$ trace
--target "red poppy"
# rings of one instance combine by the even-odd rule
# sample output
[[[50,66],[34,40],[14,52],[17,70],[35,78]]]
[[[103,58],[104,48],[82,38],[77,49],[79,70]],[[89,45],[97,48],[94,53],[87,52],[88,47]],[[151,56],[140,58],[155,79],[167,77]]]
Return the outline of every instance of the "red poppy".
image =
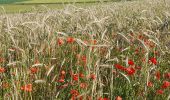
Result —
[[[97,40],[90,40],[91,44],[93,44],[93,45],[97,44]]]
[[[72,43],[76,40],[74,38],[70,37],[68,37],[67,40],[68,43]]]
[[[66,81],[62,78],[57,81],[62,83]]]
[[[163,90],[157,90],[156,93],[159,94],[163,94]]]
[[[127,67],[129,68],[126,68],[126,71],[128,75],[133,75],[135,73],[135,69],[131,67]]]
[[[95,74],[91,74],[90,77],[91,79],[95,80],[96,79],[96,75]]]
[[[28,92],[32,92],[32,84],[28,84],[26,85],[21,87],[21,90]]]
[[[38,68],[34,67],[31,67],[30,70],[32,74],[34,74],[38,72]]]
[[[80,87],[84,89],[87,88],[87,83],[80,83]]]
[[[135,69],[140,70],[141,70],[141,67],[139,66],[135,66]]]
[[[5,68],[1,67],[0,68],[0,73],[4,73],[5,72]]]
[[[86,100],[92,100],[92,97],[87,95]]]
[[[170,79],[170,72],[166,73],[164,75],[165,78]]]
[[[94,46],[91,47],[92,49],[93,52],[95,48]]]
[[[150,43],[148,39],[145,39],[144,42],[146,45],[150,45],[148,44]]]
[[[80,93],[76,90],[74,89],[70,91],[70,94],[75,97],[76,96],[80,95],[78,94]]]
[[[62,75],[65,75],[66,73],[63,69],[61,72]]]
[[[116,66],[114,67],[120,70],[125,70],[127,69],[119,64],[115,64],[114,66]]]
[[[121,100],[123,99],[119,96],[117,96],[115,100]]]
[[[59,45],[63,45],[64,43],[64,41],[63,40],[59,38],[57,41],[58,46]]]
[[[103,98],[101,97],[97,100],[111,100],[108,98]]]
[[[166,81],[164,81],[162,85],[163,90],[164,89],[169,87],[170,86],[170,82]]]
[[[65,75],[60,75],[60,79],[64,79],[65,77]]]
[[[76,97],[74,96],[72,96],[70,100],[76,100]]]
[[[79,77],[78,74],[73,74],[72,77],[74,81],[78,81]]]
[[[139,48],[135,49],[135,54],[138,54],[139,53],[139,49],[137,49]]]
[[[93,43],[94,45],[97,44],[97,40],[93,40]]]
[[[82,56],[81,58],[83,62],[86,62],[86,56]]]
[[[134,62],[132,60],[128,60],[128,64],[130,65],[134,65]]]
[[[153,57],[149,59],[150,62],[156,65],[157,63],[157,59]]]
[[[143,35],[138,35],[138,39],[142,40],[144,38]]]
[[[158,71],[155,73],[156,79],[160,80],[161,75],[159,71]]]
[[[5,82],[2,82],[2,88],[4,88],[5,89],[10,87],[9,83]]]
[[[147,86],[150,87],[154,86],[153,85],[153,83],[152,82],[148,82]]]
[[[82,78],[84,78],[84,74],[83,73],[79,73],[79,77]]]

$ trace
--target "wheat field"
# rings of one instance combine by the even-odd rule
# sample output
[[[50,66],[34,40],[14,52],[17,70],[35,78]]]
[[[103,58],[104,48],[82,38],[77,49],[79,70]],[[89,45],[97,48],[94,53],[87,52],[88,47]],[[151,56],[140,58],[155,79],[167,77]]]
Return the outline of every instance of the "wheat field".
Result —
[[[0,17],[0,95],[0,99],[5,100],[170,100],[170,26],[170,0],[142,0],[140,1],[130,1],[98,4],[98,5],[82,7],[73,5],[68,5],[62,9],[54,10],[44,6],[42,11],[36,10],[34,12],[20,13],[16,13],[12,14],[6,13],[3,7]]]

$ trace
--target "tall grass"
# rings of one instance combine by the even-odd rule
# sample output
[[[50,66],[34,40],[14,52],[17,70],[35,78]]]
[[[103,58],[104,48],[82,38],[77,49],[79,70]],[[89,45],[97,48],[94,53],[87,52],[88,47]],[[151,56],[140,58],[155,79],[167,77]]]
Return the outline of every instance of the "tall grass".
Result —
[[[170,95],[169,87],[166,89],[162,88],[162,83],[169,80],[169,76],[166,75],[170,71],[169,67],[170,63],[170,50],[169,23],[170,11],[169,0],[164,1],[160,0],[145,0],[143,1],[123,2],[119,3],[103,4],[92,7],[80,8],[73,5],[70,5],[61,10],[55,11],[45,8],[41,13],[38,9],[36,13],[14,14],[12,15],[3,13],[0,17],[0,80],[1,87],[0,94],[2,99],[27,100],[39,100],[44,99],[55,100],[67,100],[76,98],[86,100],[103,100],[104,97],[113,100],[120,96],[124,100],[144,100],[166,100]],[[127,70],[122,70],[116,67],[118,63]],[[147,84],[152,81],[153,86]],[[162,94],[157,90],[163,90]],[[153,61],[152,58],[155,58],[157,62]]]

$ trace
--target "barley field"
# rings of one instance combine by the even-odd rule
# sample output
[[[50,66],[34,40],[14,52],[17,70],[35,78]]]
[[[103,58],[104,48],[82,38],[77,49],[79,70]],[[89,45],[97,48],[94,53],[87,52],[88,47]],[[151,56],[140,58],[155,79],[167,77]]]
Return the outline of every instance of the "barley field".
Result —
[[[61,9],[50,9],[44,6],[43,10],[34,10],[33,12],[17,13],[6,13],[4,7],[2,7],[0,18],[0,100],[169,100],[170,98],[170,15],[170,0],[138,0],[136,1],[128,1],[101,3],[96,5],[83,7],[74,5],[68,5]]]

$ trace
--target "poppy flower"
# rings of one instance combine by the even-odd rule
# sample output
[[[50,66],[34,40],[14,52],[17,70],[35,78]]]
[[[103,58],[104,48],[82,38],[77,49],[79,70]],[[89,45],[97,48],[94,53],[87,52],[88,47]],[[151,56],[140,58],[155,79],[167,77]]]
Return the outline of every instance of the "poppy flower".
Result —
[[[122,70],[126,70],[126,68],[119,64],[116,64],[114,65],[116,69]]]
[[[1,67],[0,68],[0,73],[4,73],[5,72],[5,68]]]
[[[77,97],[78,96],[73,96],[69,99],[72,100],[83,100],[83,96]]]
[[[164,81],[162,85],[163,90],[164,89],[169,87],[170,86],[170,82],[166,81]]]
[[[93,52],[95,48],[94,46],[91,47],[92,49]]]
[[[74,81],[78,81],[79,77],[78,74],[74,74],[73,73],[72,78]]]
[[[153,85],[153,83],[152,82],[148,82],[147,85],[148,87],[152,87]]]
[[[111,100],[108,98],[103,98],[101,97],[97,100]]]
[[[81,58],[83,62],[86,62],[86,56],[82,56]]]
[[[60,79],[64,79],[65,77],[65,75],[60,75]]]
[[[76,40],[74,38],[70,37],[68,37],[67,40],[68,43],[72,43]]]
[[[144,38],[143,35],[138,35],[138,39],[142,40]]]
[[[158,70],[155,74],[157,80],[160,80],[161,75],[159,71]]]
[[[126,68],[126,71],[128,75],[133,75],[135,73],[135,69],[131,67],[127,67],[129,68]]]
[[[80,83],[80,87],[83,89],[85,89],[87,87],[87,83]]]
[[[70,94],[73,96],[78,96],[79,94],[79,92],[77,90],[73,89],[70,91]]]
[[[140,70],[141,70],[141,67],[139,66],[135,66],[135,69]]]
[[[117,96],[115,100],[121,100],[123,99],[119,96]]]
[[[63,46],[64,42],[63,40],[59,38],[57,41],[57,44],[61,46],[62,44]]]
[[[79,73],[79,77],[82,78],[84,78],[84,74],[83,73]]]
[[[34,67],[31,67],[30,70],[32,74],[34,74],[38,72],[38,68]]]
[[[150,43],[148,39],[145,39],[144,42],[146,45],[150,45],[148,44]]]
[[[128,60],[128,64],[133,66],[134,64],[135,63],[131,60]]]
[[[86,96],[86,100],[92,100],[92,97],[88,95]]]
[[[169,73],[165,73],[164,76],[165,78],[170,79],[170,71]]]
[[[135,54],[138,54],[139,53],[139,49],[137,49],[139,48],[135,49]]]
[[[97,44],[97,40],[90,40],[90,43],[94,45]]]
[[[94,80],[96,79],[96,75],[95,74],[91,74],[90,77],[93,81]]]
[[[61,72],[62,75],[65,75],[66,73],[63,69]]]
[[[9,86],[9,83],[5,82],[2,82],[2,88],[7,89],[5,88],[9,88],[10,84]]]
[[[151,62],[151,63],[156,65],[157,63],[157,59],[153,57],[148,60]]]
[[[21,87],[21,90],[28,92],[32,92],[32,84],[28,84],[26,85]]]
[[[157,89],[156,94],[163,94],[163,90],[158,90]]]
[[[57,81],[62,83],[66,81],[62,78]]]

